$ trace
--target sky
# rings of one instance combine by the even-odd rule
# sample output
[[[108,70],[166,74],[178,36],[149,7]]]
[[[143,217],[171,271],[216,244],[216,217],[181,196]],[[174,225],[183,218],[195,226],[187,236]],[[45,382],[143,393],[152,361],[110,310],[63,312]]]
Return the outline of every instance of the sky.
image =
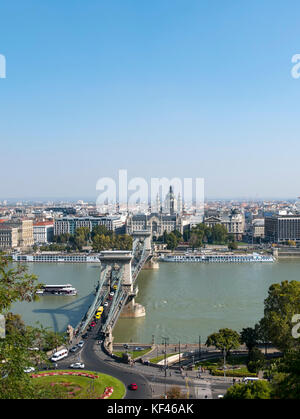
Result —
[[[204,178],[206,198],[292,198],[300,195],[300,140],[299,136],[300,106],[300,80],[292,77],[292,57],[300,52],[299,0],[254,0],[247,2],[232,0],[64,0],[12,0],[0,2],[0,54],[6,59],[6,78],[0,78],[0,199],[35,197],[97,197],[96,184],[103,176],[117,179],[119,170],[128,170],[128,178],[141,177],[148,181],[154,177]]]

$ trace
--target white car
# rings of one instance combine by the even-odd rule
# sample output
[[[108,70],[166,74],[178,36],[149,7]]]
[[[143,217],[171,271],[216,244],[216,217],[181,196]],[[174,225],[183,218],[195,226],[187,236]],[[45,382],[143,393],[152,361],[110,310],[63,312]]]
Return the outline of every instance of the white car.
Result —
[[[104,307],[107,307],[108,306],[108,302],[105,302],[104,305]]]
[[[70,368],[77,369],[84,369],[85,367],[84,363],[82,363],[78,362],[78,363],[71,364],[70,367]]]
[[[76,345],[80,348],[82,348],[84,345],[84,341],[81,341]]]
[[[35,368],[33,367],[28,367],[24,369],[24,372],[27,373],[31,373],[35,371]]]
[[[114,296],[114,292],[110,292],[109,296],[110,294],[110,296]]]

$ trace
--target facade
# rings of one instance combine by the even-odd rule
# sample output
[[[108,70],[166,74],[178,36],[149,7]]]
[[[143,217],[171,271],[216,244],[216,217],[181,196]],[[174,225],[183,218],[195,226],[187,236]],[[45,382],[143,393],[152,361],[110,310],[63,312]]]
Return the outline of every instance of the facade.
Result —
[[[176,214],[172,215],[167,215],[159,213],[153,213],[149,215],[143,214],[130,215],[127,220],[126,227],[126,233],[131,234],[134,232],[146,230],[151,231],[153,236],[156,237],[162,236],[165,231],[169,233],[177,229],[182,235],[184,224],[180,216]]]
[[[105,226],[108,230],[112,231],[117,232],[124,226],[124,222],[122,221],[121,217],[117,216],[107,216],[105,217],[64,217],[56,219],[54,223],[54,234],[55,236],[63,234],[68,233],[72,235],[75,234],[76,230],[81,227],[87,227],[92,231],[95,226],[101,225]]]
[[[8,250],[13,249],[18,247],[18,241],[19,235],[18,228],[14,227],[7,226],[3,223],[1,224],[0,225],[0,250]]]
[[[14,220],[10,220],[1,224],[1,226],[15,228],[13,229],[17,229],[18,233],[18,245],[12,247],[16,247],[25,248],[30,247],[34,244],[33,229],[33,221],[28,219],[16,219]]]
[[[266,239],[272,242],[277,243],[282,243],[290,240],[300,242],[300,215],[272,215],[274,216],[265,217],[265,235]]]
[[[264,238],[265,236],[265,223],[264,219],[254,219],[252,222],[250,229],[251,236],[254,238]]]
[[[38,222],[34,223],[33,228],[34,242],[37,243],[48,243],[53,241],[54,228],[54,224],[53,222],[49,222],[45,221],[47,222]]]
[[[245,230],[245,219],[243,214],[235,210],[234,209],[231,213],[218,216],[212,216],[204,218],[204,222],[208,227],[212,227],[217,224],[221,224],[225,226],[229,234],[232,234],[236,240],[241,240]]]

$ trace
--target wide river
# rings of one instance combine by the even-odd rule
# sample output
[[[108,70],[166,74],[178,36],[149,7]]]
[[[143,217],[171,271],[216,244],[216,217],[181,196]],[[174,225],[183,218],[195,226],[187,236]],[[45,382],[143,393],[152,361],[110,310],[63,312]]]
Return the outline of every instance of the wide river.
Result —
[[[113,332],[116,342],[130,342],[151,343],[153,336],[156,342],[161,342],[163,337],[168,337],[170,342],[197,343],[200,335],[203,343],[207,336],[223,327],[228,327],[238,331],[244,327],[253,326],[263,316],[264,300],[267,296],[269,286],[274,283],[279,283],[284,280],[300,280],[300,260],[261,264],[260,263],[238,264],[221,263],[217,264],[187,263],[160,263],[160,270],[142,271],[138,278],[139,295],[135,300],[145,306],[147,315],[143,318],[119,320]],[[33,325],[37,322],[58,331],[65,331],[68,324],[76,326],[87,310],[93,299],[93,294],[100,270],[97,264],[55,264],[37,263],[28,265],[29,272],[36,274],[41,282],[47,284],[64,284],[71,283],[78,291],[78,295],[73,297],[49,296],[40,297],[39,301],[31,303],[15,303],[12,311],[21,314],[25,323]]]

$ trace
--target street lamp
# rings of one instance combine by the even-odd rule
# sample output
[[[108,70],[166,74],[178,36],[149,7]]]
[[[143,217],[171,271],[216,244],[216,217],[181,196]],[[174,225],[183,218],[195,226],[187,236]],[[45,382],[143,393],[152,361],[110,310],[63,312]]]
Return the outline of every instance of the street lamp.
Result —
[[[167,340],[170,338],[164,337],[161,338],[165,342],[161,342],[164,343],[165,347],[164,361],[165,377],[165,399],[167,399],[166,383],[167,367],[167,359],[166,352]]]

